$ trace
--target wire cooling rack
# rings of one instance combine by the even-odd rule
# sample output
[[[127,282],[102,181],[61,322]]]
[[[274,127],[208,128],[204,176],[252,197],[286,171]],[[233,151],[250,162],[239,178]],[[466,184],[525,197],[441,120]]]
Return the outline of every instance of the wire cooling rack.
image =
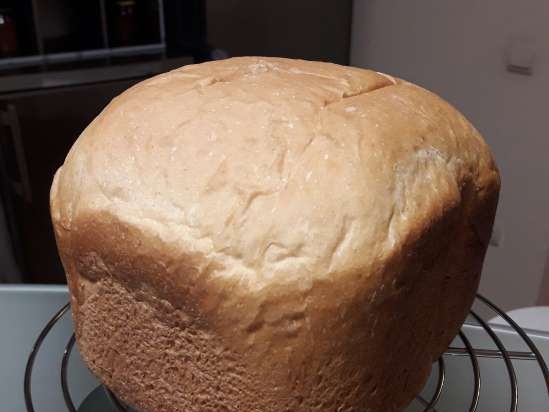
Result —
[[[539,387],[539,391],[546,391],[549,400],[549,370],[540,352],[528,335],[506,314],[490,301],[481,295],[477,295],[477,301],[504,319],[513,330],[522,340],[528,349],[527,351],[509,351],[502,340],[484,319],[471,309],[470,315],[483,330],[493,343],[496,349],[474,348],[470,339],[466,334],[465,328],[461,329],[458,336],[463,346],[451,346],[438,361],[438,366],[435,370],[436,376],[436,384],[431,396],[417,395],[416,400],[422,407],[424,412],[445,412],[436,409],[444,390],[449,390],[447,382],[447,369],[445,363],[445,358],[452,357],[468,357],[471,364],[473,388],[467,411],[472,412],[477,411],[480,401],[482,376],[479,362],[480,358],[489,358],[500,359],[503,363],[509,378],[509,388],[501,388],[502,391],[510,391],[509,412],[517,412],[519,407],[517,374],[512,361],[517,360],[535,362],[540,369],[545,385]],[[35,407],[33,402],[31,381],[34,363],[42,345],[51,330],[62,317],[70,310],[68,302],[51,318],[37,337],[27,361],[24,380],[24,395],[27,412],[35,412]],[[64,350],[59,372],[61,389],[66,407],[69,412],[78,412],[68,388],[68,365],[75,342],[75,337],[73,333]],[[127,412],[131,411],[105,386],[105,391],[114,411]]]

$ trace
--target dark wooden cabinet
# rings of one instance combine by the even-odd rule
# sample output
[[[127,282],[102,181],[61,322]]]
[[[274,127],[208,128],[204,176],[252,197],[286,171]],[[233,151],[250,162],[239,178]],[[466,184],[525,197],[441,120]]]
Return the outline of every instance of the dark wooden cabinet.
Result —
[[[36,283],[55,283],[64,282],[64,274],[57,252],[49,212],[49,191],[54,173],[62,163],[71,146],[82,131],[112,98],[139,80],[137,79],[15,94],[0,97],[1,120],[0,135],[1,163],[5,201],[10,203],[7,208],[10,215],[12,238],[25,281]]]

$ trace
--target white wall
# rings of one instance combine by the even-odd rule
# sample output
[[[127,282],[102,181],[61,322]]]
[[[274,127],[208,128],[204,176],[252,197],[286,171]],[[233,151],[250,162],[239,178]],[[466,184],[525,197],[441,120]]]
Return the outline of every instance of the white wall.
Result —
[[[549,250],[549,0],[462,0],[458,1],[420,0],[355,0],[350,64],[372,68],[406,78],[436,92],[457,106],[478,128],[491,146],[502,174],[502,190],[496,223],[503,229],[504,239],[500,248],[489,248],[480,290],[506,309],[536,304],[547,254]],[[514,35],[536,42],[537,58],[532,76],[523,76],[506,72],[503,52]]]

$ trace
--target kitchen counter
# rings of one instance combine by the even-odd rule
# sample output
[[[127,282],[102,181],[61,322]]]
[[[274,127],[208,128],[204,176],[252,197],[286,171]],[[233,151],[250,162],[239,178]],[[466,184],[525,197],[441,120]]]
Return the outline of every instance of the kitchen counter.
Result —
[[[123,59],[107,62],[103,61],[91,62],[71,66],[67,64],[52,66],[45,70],[38,69],[33,71],[27,69],[19,71],[11,70],[0,74],[0,94],[21,92],[25,91],[81,85],[126,79],[148,77],[180,67],[194,62],[193,58],[189,56],[173,58],[161,58],[146,60],[133,60]]]

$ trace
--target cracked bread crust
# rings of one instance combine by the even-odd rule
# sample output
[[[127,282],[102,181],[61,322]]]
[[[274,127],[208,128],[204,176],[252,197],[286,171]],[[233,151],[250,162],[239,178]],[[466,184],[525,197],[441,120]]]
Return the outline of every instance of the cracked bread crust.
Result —
[[[487,147],[475,129],[450,105],[417,86],[375,72],[323,63],[267,58],[239,58],[181,68],[140,83],[114,100],[81,135],[54,179],[51,195],[52,220],[70,288],[78,347],[91,370],[121,397],[144,412],[163,411],[399,411],[422,388],[433,361],[445,349],[465,317],[474,297],[497,203],[500,177]]]

